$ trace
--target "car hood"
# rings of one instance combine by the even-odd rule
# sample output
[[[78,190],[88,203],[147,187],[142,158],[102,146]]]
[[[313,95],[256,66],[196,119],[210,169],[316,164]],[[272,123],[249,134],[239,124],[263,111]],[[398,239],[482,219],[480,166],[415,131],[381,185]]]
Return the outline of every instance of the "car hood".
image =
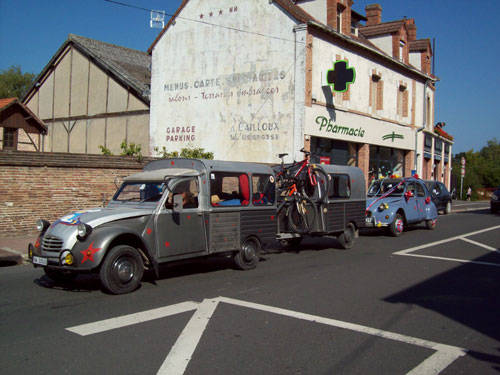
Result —
[[[74,212],[62,217],[51,224],[44,235],[45,236],[53,236],[57,237],[63,241],[63,248],[72,248],[77,239],[76,237],[78,224],[83,223],[87,224],[94,228],[100,225],[114,221],[119,220],[148,215],[152,215],[154,208],[113,207],[107,207],[105,208],[96,208]]]
[[[367,210],[370,206],[370,209],[373,209],[373,205],[377,207],[382,203],[386,203],[390,205],[394,203],[397,203],[401,201],[401,199],[405,198],[401,196],[395,197],[390,197],[380,198],[380,196],[376,197],[374,197],[366,199],[366,204]]]

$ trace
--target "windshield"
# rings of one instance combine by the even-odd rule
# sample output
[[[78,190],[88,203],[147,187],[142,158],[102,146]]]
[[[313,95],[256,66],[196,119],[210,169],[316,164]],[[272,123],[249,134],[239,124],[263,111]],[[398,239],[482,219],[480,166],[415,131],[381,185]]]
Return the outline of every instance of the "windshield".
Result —
[[[368,192],[368,196],[379,196],[387,194],[387,196],[402,196],[405,187],[401,180],[374,180],[370,186]]]
[[[113,198],[114,201],[120,201],[122,202],[126,201],[147,202],[158,202],[162,196],[166,186],[164,182],[125,182],[119,189]]]

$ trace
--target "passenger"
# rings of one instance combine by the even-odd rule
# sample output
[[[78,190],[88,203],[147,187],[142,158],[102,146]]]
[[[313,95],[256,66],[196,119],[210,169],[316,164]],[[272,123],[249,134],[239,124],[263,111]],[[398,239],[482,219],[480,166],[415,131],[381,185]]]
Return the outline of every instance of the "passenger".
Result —
[[[193,194],[189,191],[186,191],[182,193],[183,201],[183,208],[196,208],[197,206],[195,198]]]

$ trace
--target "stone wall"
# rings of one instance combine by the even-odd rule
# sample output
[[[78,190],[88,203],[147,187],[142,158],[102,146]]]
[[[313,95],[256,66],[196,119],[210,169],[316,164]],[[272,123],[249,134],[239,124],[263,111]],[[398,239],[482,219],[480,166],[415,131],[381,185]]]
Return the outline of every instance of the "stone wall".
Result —
[[[51,222],[65,214],[78,210],[101,206],[111,198],[116,189],[114,181],[131,174],[139,172],[146,163],[153,159],[146,158],[140,162],[136,159],[131,157],[57,153],[47,153],[12,151],[0,151],[0,236],[9,236],[25,233],[31,233],[35,231],[36,222],[40,217]]]

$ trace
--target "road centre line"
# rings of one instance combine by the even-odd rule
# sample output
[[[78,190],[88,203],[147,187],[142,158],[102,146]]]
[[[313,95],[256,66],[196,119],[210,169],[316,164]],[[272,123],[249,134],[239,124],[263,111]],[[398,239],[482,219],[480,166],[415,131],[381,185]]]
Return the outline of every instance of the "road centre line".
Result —
[[[406,249],[392,253],[395,255],[405,255],[414,256],[427,257],[425,256],[417,255],[413,254],[409,254],[409,253],[426,248],[437,245],[449,242],[456,240],[460,240],[466,237],[474,235],[493,230],[500,228],[500,224],[496,226],[460,235],[437,241],[422,245]],[[450,258],[445,258],[448,259]]]
[[[145,322],[189,311],[196,310],[198,306],[198,303],[189,301],[163,307],[132,314],[125,315],[120,317],[112,318],[91,323],[76,326],[68,328],[65,330],[84,336],[90,335],[103,332],[114,329]]]

